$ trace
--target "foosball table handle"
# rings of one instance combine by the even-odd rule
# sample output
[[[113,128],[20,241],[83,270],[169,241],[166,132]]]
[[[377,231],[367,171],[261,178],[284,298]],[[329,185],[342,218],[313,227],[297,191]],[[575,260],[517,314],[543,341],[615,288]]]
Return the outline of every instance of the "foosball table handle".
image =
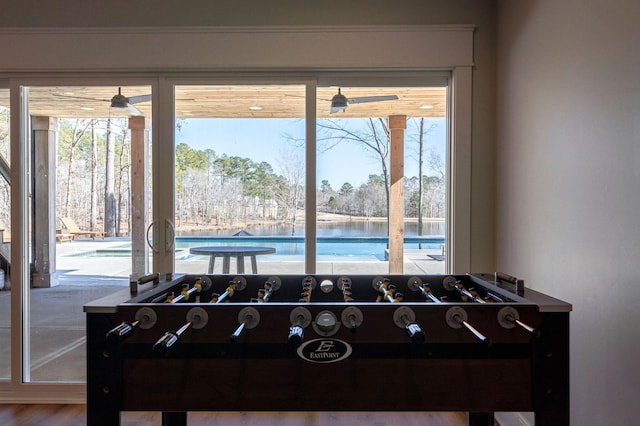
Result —
[[[153,346],[153,352],[160,355],[166,355],[170,352],[172,348],[179,340],[179,336],[177,332],[167,331]]]
[[[289,344],[294,347],[298,347],[301,345],[304,338],[304,328],[308,326],[311,322],[311,314],[309,310],[303,307],[296,307],[291,311],[290,316],[291,327],[289,329],[288,340]]]
[[[296,348],[301,345],[304,338],[304,328],[301,326],[296,324],[291,326],[289,330],[288,341],[291,346]]]
[[[106,336],[106,339],[108,343],[113,345],[121,342],[134,333],[136,327],[139,323],[139,321],[134,321],[133,323],[125,321],[119,325],[109,331]]]
[[[403,328],[414,344],[423,344],[426,340],[426,335],[421,326],[416,321],[414,312],[410,307],[403,306],[395,310],[393,317],[394,322],[399,328]]]

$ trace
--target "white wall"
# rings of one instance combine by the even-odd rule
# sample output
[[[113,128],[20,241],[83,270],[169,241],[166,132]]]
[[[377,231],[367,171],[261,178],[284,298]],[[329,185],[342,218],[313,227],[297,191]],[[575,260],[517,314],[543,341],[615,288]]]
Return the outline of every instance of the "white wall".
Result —
[[[640,299],[640,46],[640,1],[574,0],[500,1],[498,19],[498,74],[497,213],[497,267],[525,279],[528,286],[572,303],[571,326],[571,423],[575,425],[631,425],[640,422],[640,330],[638,326]]]

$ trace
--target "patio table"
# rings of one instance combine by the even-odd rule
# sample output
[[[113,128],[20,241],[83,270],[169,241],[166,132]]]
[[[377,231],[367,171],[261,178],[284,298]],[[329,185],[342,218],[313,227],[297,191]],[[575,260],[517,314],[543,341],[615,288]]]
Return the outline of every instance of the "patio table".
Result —
[[[236,268],[238,274],[244,274],[244,257],[248,255],[251,259],[252,273],[257,275],[257,265],[256,256],[263,254],[271,254],[276,252],[276,249],[271,247],[245,246],[204,246],[200,247],[194,247],[190,248],[190,253],[197,255],[206,255],[210,256],[208,271],[209,275],[213,273],[215,261],[216,257],[223,257],[223,263],[222,274],[229,274],[231,256],[236,257]]]

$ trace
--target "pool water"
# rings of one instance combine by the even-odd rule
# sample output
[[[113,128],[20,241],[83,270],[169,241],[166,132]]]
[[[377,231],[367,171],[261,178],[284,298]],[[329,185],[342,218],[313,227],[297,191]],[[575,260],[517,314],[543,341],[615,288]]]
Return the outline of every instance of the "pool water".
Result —
[[[269,256],[279,256],[283,261],[285,256],[289,259],[303,259],[305,250],[304,237],[197,237],[193,237],[177,237],[175,246],[177,258],[185,260],[195,256],[190,254],[188,250],[190,247],[211,245],[240,246],[245,245],[271,247],[276,248],[276,253]],[[386,238],[368,237],[358,237],[356,238],[317,238],[316,253],[318,260],[325,258],[351,260],[366,258],[385,261],[385,250],[388,245]],[[131,243],[105,249],[99,249],[75,254],[72,256],[91,257],[126,257],[131,255]],[[441,237],[406,237],[404,247],[406,249],[440,249],[445,239]]]

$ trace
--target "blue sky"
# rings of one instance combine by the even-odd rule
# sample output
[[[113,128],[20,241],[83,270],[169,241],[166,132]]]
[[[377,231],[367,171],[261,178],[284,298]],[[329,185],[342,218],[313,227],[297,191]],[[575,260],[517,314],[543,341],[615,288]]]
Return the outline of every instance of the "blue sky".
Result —
[[[191,148],[202,150],[208,148],[212,149],[219,155],[239,156],[249,158],[257,162],[265,161],[270,163],[279,174],[282,162],[294,152],[300,159],[304,159],[303,147],[297,148],[292,140],[302,141],[304,137],[304,120],[298,119],[191,119],[184,122],[181,130],[176,132],[176,143],[187,143]],[[318,156],[318,186],[323,179],[327,179],[336,191],[343,183],[348,182],[355,186],[365,182],[370,174],[380,174],[381,170],[372,154],[364,151],[362,147],[354,144],[342,143]],[[435,129],[428,138],[428,143],[433,144],[444,159],[446,127],[444,119],[434,119]],[[414,160],[408,158],[405,162],[405,176],[416,175],[417,166]],[[410,139],[411,128],[406,130],[405,153],[406,157],[412,153],[414,144]]]

